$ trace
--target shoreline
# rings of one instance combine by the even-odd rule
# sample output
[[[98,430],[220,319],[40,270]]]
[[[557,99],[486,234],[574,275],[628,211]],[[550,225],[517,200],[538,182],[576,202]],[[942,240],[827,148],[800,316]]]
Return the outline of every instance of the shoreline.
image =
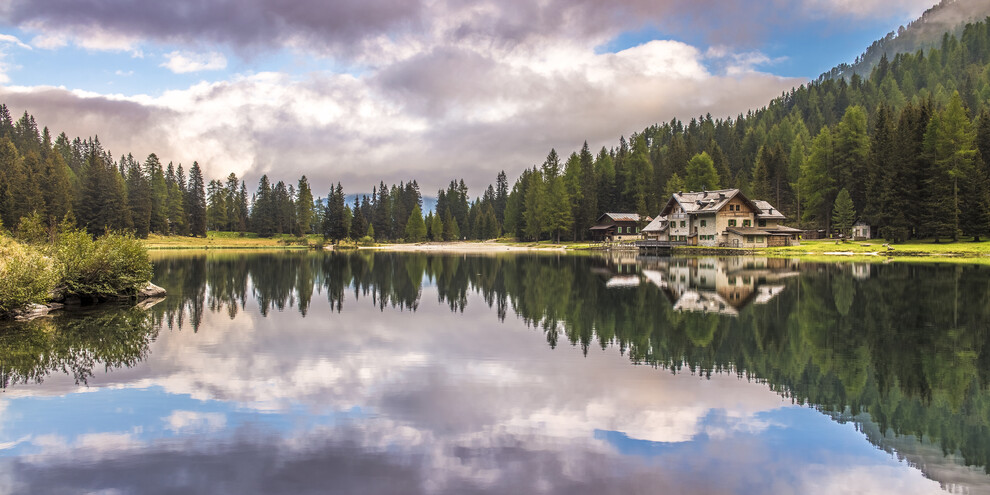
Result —
[[[856,242],[837,243],[832,240],[825,241],[809,240],[799,246],[749,249],[680,246],[674,249],[674,255],[699,256],[759,256],[781,258],[813,258],[817,260],[870,260],[878,262],[898,261],[971,262],[990,264],[990,241],[975,243],[963,241],[954,243],[936,243],[923,242],[887,245],[882,243]],[[553,253],[604,253],[621,251],[636,252],[633,246],[614,245],[606,248],[584,242],[579,243],[565,242],[559,244],[493,241],[454,241],[390,244],[386,243],[370,246],[346,245],[348,250],[469,254],[489,254],[534,252]],[[142,243],[151,252],[184,251],[296,251],[319,248],[319,244],[288,244],[272,238],[213,237],[193,240],[184,237],[150,239]],[[327,244],[324,249],[333,251],[334,246]]]
[[[454,242],[431,242],[419,243],[385,244],[373,246],[366,246],[358,247],[359,250],[369,250],[399,252],[429,252],[452,253],[470,253],[474,254],[495,253],[544,252],[550,252],[561,253],[576,250],[560,245],[534,246],[524,246],[492,242],[452,241]]]

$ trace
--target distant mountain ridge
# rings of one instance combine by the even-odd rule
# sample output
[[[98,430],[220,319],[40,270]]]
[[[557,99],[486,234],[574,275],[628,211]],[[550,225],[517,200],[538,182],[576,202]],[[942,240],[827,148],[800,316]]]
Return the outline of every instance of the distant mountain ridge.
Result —
[[[925,11],[921,17],[876,41],[851,64],[840,64],[819,77],[819,81],[838,78],[849,79],[854,73],[862,77],[868,76],[884,55],[890,60],[896,55],[902,53],[913,53],[919,50],[939,46],[944,36],[959,36],[967,23],[984,21],[990,14],[990,0],[942,0],[937,4]]]

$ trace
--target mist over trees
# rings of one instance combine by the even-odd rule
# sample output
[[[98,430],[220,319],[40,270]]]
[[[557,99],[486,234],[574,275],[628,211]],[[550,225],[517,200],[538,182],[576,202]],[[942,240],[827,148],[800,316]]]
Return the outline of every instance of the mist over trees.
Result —
[[[420,187],[415,179],[390,185],[381,182],[349,204],[339,184],[310,184],[305,176],[290,182],[264,176],[252,187],[236,176],[208,179],[194,161],[187,174],[181,164],[163,163],[154,153],[142,160],[129,154],[115,159],[96,137],[71,139],[63,133],[54,137],[26,113],[14,122],[6,106],[0,105],[0,220],[7,229],[15,229],[22,218],[37,211],[50,224],[67,216],[94,235],[110,229],[132,229],[138,235],[205,235],[207,230],[253,232],[263,236],[321,234],[332,240],[370,236],[376,241],[486,239],[508,235],[523,240],[583,240],[602,212],[627,212],[654,217],[674,191],[739,187],[749,197],[769,201],[797,227],[832,230],[838,193],[847,190],[857,217],[889,240],[984,238],[990,230],[990,23],[981,22],[958,28],[959,38],[947,34],[932,48],[880,58],[868,76],[824,77],[779,96],[764,107],[730,119],[704,116],[652,125],[593,152],[586,142],[579,151],[563,154],[552,148],[542,162],[523,169],[513,183],[503,170],[489,187],[471,194],[461,178],[436,192],[436,209],[424,211]]]

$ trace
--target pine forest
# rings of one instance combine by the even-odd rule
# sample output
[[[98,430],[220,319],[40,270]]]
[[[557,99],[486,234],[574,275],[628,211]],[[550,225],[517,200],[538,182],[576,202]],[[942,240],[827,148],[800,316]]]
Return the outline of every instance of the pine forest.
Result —
[[[699,117],[653,125],[598,150],[585,146],[565,156],[551,149],[542,163],[524,169],[511,186],[504,171],[482,193],[471,196],[463,180],[456,179],[437,193],[436,210],[423,213],[422,193],[416,180],[378,187],[350,202],[340,184],[310,184],[305,176],[286,182],[265,176],[252,188],[234,174],[212,179],[204,177],[200,166],[165,163],[153,153],[142,160],[129,154],[116,158],[96,137],[71,139],[63,133],[55,136],[26,113],[15,121],[6,106],[0,106],[0,220],[5,229],[15,230],[23,218],[37,215],[51,225],[67,217],[94,235],[109,230],[133,230],[140,238],[151,234],[204,236],[208,230],[257,233],[262,236],[320,234],[334,241],[346,238],[414,242],[428,240],[485,239],[507,236],[525,240],[585,240],[594,221],[604,212],[636,212],[644,217],[657,215],[673,192],[737,187],[750,197],[768,200],[786,214],[792,227],[834,230],[833,213],[842,190],[851,198],[851,212],[843,194],[843,217],[869,222],[878,235],[896,243],[910,239],[977,240],[990,235],[990,19],[947,33],[931,47],[879,58],[868,76],[822,77],[772,100],[766,107],[730,118]]]

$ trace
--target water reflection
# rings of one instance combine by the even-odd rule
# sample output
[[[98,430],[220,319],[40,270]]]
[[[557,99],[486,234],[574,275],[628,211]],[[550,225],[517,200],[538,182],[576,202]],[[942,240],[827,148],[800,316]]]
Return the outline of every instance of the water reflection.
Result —
[[[821,264],[750,258],[637,259],[545,255],[496,257],[362,254],[167,255],[156,262],[156,279],[171,295],[147,313],[122,311],[38,322],[36,329],[5,330],[0,336],[0,367],[8,387],[5,413],[22,415],[0,430],[12,463],[0,463],[0,481],[7,472],[28,493],[44,479],[58,486],[137,491],[143,480],[196,492],[211,491],[192,480],[238,479],[229,492],[300,492],[333,485],[343,492],[529,492],[541,484],[550,492],[653,491],[763,493],[772,478],[784,492],[843,491],[922,493],[927,486],[902,467],[913,466],[945,488],[978,492],[989,484],[984,469],[990,449],[990,396],[987,392],[990,271],[973,266]],[[27,418],[43,395],[62,405],[109,417],[130,429],[55,427]],[[613,347],[633,361],[673,372],[619,365]],[[582,352],[550,351],[533,336],[554,347],[569,342]],[[97,382],[98,394],[76,394],[76,384]],[[93,377],[103,363],[112,368],[135,367]],[[84,403],[85,395],[99,395],[103,405]],[[94,473],[114,471],[113,484]],[[789,407],[792,401],[821,411]],[[72,464],[86,451],[87,464]],[[90,333],[85,324],[109,333]],[[186,482],[173,478],[180,467]]]

